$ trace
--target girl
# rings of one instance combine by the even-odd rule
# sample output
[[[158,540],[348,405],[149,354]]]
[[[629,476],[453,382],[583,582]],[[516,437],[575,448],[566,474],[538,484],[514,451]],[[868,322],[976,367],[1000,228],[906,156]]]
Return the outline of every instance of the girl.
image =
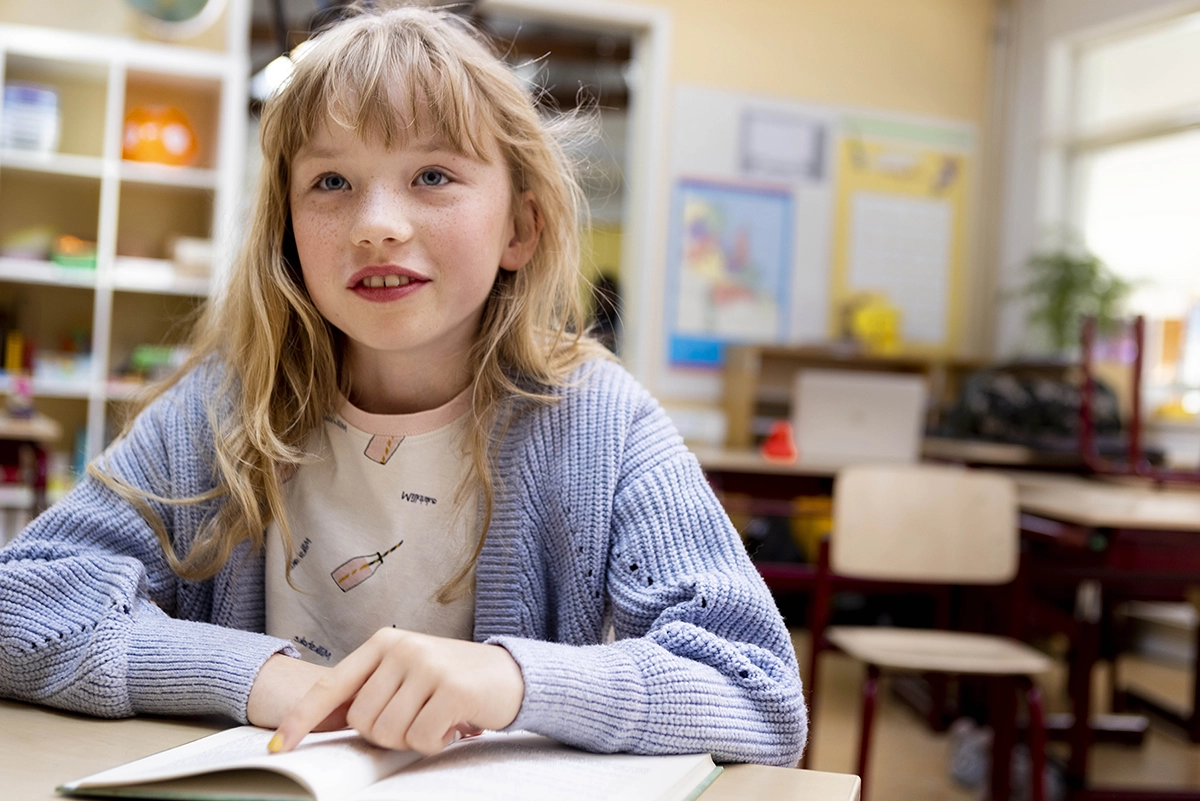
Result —
[[[808,730],[795,658],[782,620],[695,462],[655,401],[579,330],[576,301],[580,193],[560,147],[512,72],[456,17],[422,9],[360,12],[315,38],[262,116],[264,163],[249,239],[226,290],[201,323],[193,356],[63,501],[36,519],[0,557],[0,694],[103,716],[216,713],[278,730],[272,750],[289,750],[310,730],[350,725],[379,745],[436,752],[462,730],[528,729],[586,749],[642,753],[711,752],[717,759],[793,765]]]

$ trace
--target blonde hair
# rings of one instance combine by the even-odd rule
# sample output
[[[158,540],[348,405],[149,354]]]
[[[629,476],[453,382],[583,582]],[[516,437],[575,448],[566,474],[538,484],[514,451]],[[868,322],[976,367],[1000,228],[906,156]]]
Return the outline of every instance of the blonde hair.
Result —
[[[360,9],[308,42],[289,80],[263,107],[260,138],[264,157],[249,235],[222,297],[208,306],[198,324],[192,354],[186,365],[143,400],[143,408],[207,359],[216,356],[225,366],[221,391],[210,403],[219,486],[202,496],[180,499],[158,497],[92,465],[88,471],[137,507],[154,528],[173,570],[184,579],[199,580],[214,576],[243,541],[261,550],[269,523],[277,522],[288,553],[295,547],[284,511],[283,476],[306,461],[305,442],[346,391],[348,378],[339,369],[343,336],[320,315],[303,286],[288,205],[292,158],[329,121],[392,146],[431,134],[467,155],[481,158],[495,142],[512,175],[512,209],[526,191],[533,196],[542,232],[529,264],[514,272],[500,270],[486,305],[469,364],[476,377],[467,439],[471,457],[470,482],[480,488],[483,513],[481,535],[470,560],[443,591],[442,600],[469,575],[490,523],[496,483],[491,467],[495,447],[517,407],[513,398],[548,404],[578,365],[607,351],[584,334],[579,292],[579,226],[587,207],[555,125],[574,127],[568,115],[543,120],[523,84],[467,22],[449,13],[430,9],[395,8],[379,11]],[[162,522],[147,502],[192,503],[227,496],[184,555],[177,554]],[[531,224],[516,214],[517,226]]]

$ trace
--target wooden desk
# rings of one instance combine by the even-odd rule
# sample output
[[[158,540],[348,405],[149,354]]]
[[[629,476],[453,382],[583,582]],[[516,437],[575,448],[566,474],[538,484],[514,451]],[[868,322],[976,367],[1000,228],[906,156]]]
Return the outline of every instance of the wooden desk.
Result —
[[[1029,615],[1013,609],[1013,635],[1021,636],[1028,621],[1035,630],[1067,632],[1073,642],[1070,689],[1076,721],[1089,721],[1091,668],[1099,656],[1099,629],[1105,610],[1125,599],[1181,600],[1190,586],[1200,586],[1200,492],[1194,489],[1158,489],[1119,478],[1087,479],[1060,473],[1013,472],[1008,473],[1017,485],[1025,544],[1018,596],[1053,600],[1056,605],[1029,601]],[[699,450],[695,453],[717,489],[754,496],[752,513],[790,515],[792,496],[831,492],[838,465],[772,464],[751,451]],[[811,592],[816,570],[809,564],[759,563],[757,567],[773,591]],[[1088,726],[1074,726],[1069,736],[1073,751],[1068,774],[1077,798],[1088,797],[1085,778],[1092,733]],[[1193,714],[1184,724],[1200,736],[1200,715]],[[1106,790],[1106,799],[1139,797]],[[1195,694],[1200,699],[1200,674],[1197,670]],[[1172,797],[1200,799],[1200,792]],[[848,584],[835,581],[835,589],[853,589]],[[1004,454],[985,454],[993,460]]]
[[[219,721],[189,721],[155,718],[136,718],[112,721],[84,717],[0,699],[0,796],[18,801],[45,801],[62,798],[53,791],[59,784],[203,737],[227,725]],[[858,801],[860,783],[857,776],[750,765],[729,765],[702,797],[704,801],[740,801],[747,798],[757,801]]]
[[[1081,468],[1083,463],[1073,454],[1063,455],[1036,451],[1026,446],[936,437],[924,437],[921,444],[921,458],[925,460],[1001,468],[1038,468],[1046,470],[1070,467]],[[771,461],[764,458],[754,448],[725,448],[706,446],[692,446],[692,450],[705,470],[720,473],[752,473],[762,475],[816,476],[830,477],[852,462],[807,462],[802,458],[792,463]]]
[[[1153,487],[1143,480],[1112,477],[1090,478],[1058,474],[1012,472],[1006,473],[1017,485],[1022,512],[1066,523],[1095,528],[1125,528],[1145,530],[1200,532],[1200,487]]]
[[[1200,491],[1157,488],[1115,480],[1014,473],[1022,512],[1021,525],[1024,544],[1019,580],[1028,608],[1013,610],[1017,628],[1030,627],[1032,631],[1013,630],[1015,634],[1057,631],[1068,634],[1072,641],[1069,684],[1075,722],[1070,733],[1071,754],[1067,779],[1075,798],[1135,799],[1164,796],[1112,789],[1090,790],[1086,783],[1088,751],[1092,741],[1091,727],[1080,724],[1090,719],[1091,669],[1099,657],[1100,627],[1116,603],[1125,600],[1182,600],[1190,587],[1200,585]],[[1169,797],[1200,799],[1200,792],[1176,792]],[[1198,719],[1194,714],[1184,724],[1195,730]]]
[[[702,469],[707,473],[732,473],[758,475],[806,476],[830,478],[849,463],[808,462],[801,460],[790,462],[775,461],[764,458],[756,449],[733,449],[695,446],[690,449],[698,460]]]

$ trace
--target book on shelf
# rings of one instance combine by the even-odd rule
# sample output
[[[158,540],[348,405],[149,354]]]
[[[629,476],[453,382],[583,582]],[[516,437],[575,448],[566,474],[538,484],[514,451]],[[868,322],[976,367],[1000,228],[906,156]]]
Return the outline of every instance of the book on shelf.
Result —
[[[351,730],[311,734],[291,753],[268,754],[272,731],[244,725],[59,786],[58,793],[76,796],[189,799],[208,801],[307,799],[314,801],[499,801],[601,801],[688,801],[697,797],[722,772],[709,755],[647,756],[590,753],[576,750],[545,737],[523,732],[485,734],[460,740],[433,756],[376,747]]]

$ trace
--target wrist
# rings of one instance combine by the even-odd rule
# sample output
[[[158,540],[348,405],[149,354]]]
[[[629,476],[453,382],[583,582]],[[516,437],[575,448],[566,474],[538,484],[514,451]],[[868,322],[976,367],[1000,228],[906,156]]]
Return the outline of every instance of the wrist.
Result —
[[[514,722],[519,714],[524,700],[525,690],[525,684],[522,670],[519,664],[510,652],[500,644],[490,646],[497,649],[499,660],[502,664],[499,670],[502,688],[500,697],[508,699],[509,703],[504,708],[501,715],[503,722],[493,728],[498,729],[506,728]]]
[[[291,707],[316,683],[323,668],[306,663],[299,659],[276,652],[262,664],[252,686],[247,705],[247,719],[253,725],[269,728],[277,727]]]

